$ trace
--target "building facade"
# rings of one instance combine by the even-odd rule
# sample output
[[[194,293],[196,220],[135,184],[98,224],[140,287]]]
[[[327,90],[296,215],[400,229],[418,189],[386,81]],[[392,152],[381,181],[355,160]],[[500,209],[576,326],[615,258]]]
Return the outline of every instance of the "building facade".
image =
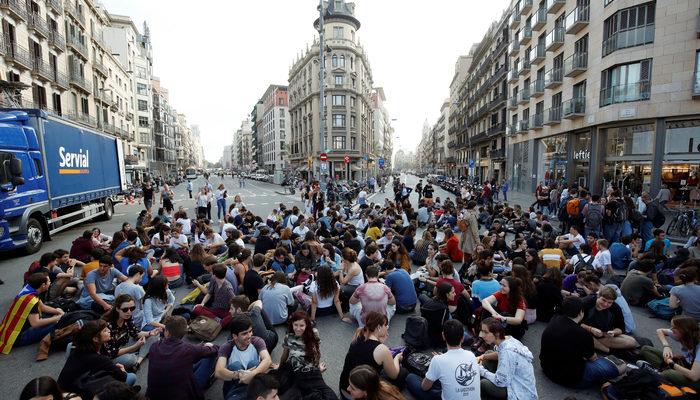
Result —
[[[509,166],[513,179],[512,189],[531,193],[539,181],[577,183],[599,194],[610,182],[618,185],[626,195],[648,191],[654,195],[663,184],[670,188],[675,200],[687,199],[689,187],[697,185],[700,171],[700,86],[699,82],[700,34],[698,7],[682,0],[644,1],[620,0],[602,2],[583,0],[549,0],[541,2],[523,0],[512,2],[509,10],[512,45],[509,52],[512,56],[509,89],[509,143],[510,149]]]
[[[360,180],[368,176],[367,165],[376,161],[377,157],[373,149],[374,138],[371,93],[373,87],[372,72],[365,51],[359,44],[356,36],[361,24],[354,15],[355,5],[341,0],[325,3],[324,32],[326,49],[325,60],[319,61],[319,44],[317,40],[294,62],[289,72],[289,105],[291,132],[288,146],[290,163],[293,169],[307,177],[320,177],[319,155],[325,151],[328,157],[328,170],[323,173],[336,178]],[[320,88],[319,84],[320,62],[325,62],[325,115],[320,120]],[[320,136],[320,123],[324,123],[326,143],[322,144]],[[319,20],[313,25],[318,28]],[[346,165],[345,156],[350,161]]]
[[[232,150],[234,154],[233,159],[233,167],[238,170],[248,172],[255,171],[257,166],[253,157],[254,156],[252,142],[252,123],[250,119],[247,119],[242,121],[239,129],[235,132],[234,137],[233,148]]]
[[[233,145],[226,145],[225,147],[224,145],[223,155],[221,161],[221,165],[224,170],[230,170],[233,166]]]
[[[258,139],[261,143],[262,157],[259,166],[274,176],[274,183],[281,183],[283,179],[283,173],[286,169],[287,157],[287,133],[290,125],[287,86],[277,85],[270,85],[261,98],[262,106],[262,119],[261,126],[258,131]]]
[[[167,178],[176,174],[175,129],[176,117],[175,113],[170,104],[168,90],[160,85],[160,79],[154,76],[151,81],[153,105],[153,128],[154,138],[155,160],[154,166],[151,168],[151,172],[157,176]]]
[[[372,94],[373,127],[374,135],[373,152],[378,157],[376,162],[370,164],[372,174],[376,175],[382,172],[382,170],[387,171],[392,169],[393,142],[394,130],[391,124],[391,118],[384,104],[386,100],[386,96],[383,88],[374,88]],[[383,161],[383,167],[379,166]]]
[[[455,64],[455,71],[450,86],[450,91],[449,106],[447,124],[447,150],[445,162],[445,166],[446,174],[452,177],[457,177],[461,171],[466,170],[466,166],[462,163],[457,151],[458,133],[460,130],[460,125],[464,118],[460,119],[460,115],[463,115],[463,109],[466,109],[466,102],[462,102],[460,96],[460,88],[463,87],[473,58],[466,56],[459,56]]]

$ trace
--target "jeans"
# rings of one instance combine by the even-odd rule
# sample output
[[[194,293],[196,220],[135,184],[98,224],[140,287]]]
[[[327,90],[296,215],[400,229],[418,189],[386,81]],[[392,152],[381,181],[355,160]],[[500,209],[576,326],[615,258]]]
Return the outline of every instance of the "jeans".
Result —
[[[226,214],[226,200],[225,198],[221,198],[217,200],[217,219],[222,219]]]
[[[144,198],[144,203],[145,209],[150,210],[152,208],[153,200],[152,198],[148,199]]]
[[[614,243],[619,241],[622,230],[622,224],[618,223],[613,223],[604,225],[603,230],[605,239],[610,243]]]
[[[136,382],[137,378],[136,374],[132,373],[127,373],[126,384],[133,387]]]
[[[207,358],[203,358],[193,365],[193,371],[196,384],[202,391],[206,391],[210,378],[214,370],[215,365],[217,360],[217,355]]]
[[[433,400],[441,400],[441,390],[433,387],[427,391],[424,391],[421,386],[423,378],[415,374],[412,373],[407,376],[406,381],[406,385],[408,390],[414,398],[418,399]]]
[[[20,334],[15,341],[14,346],[17,347],[24,346],[37,343],[41,341],[47,334],[51,333],[54,329],[56,324],[50,324],[45,326],[36,328],[35,327],[31,327]]]
[[[641,229],[640,229],[642,238],[642,242],[644,245],[645,243],[653,238],[653,236],[652,232],[654,228],[652,222],[650,221],[643,221],[641,225]]]
[[[610,361],[604,358],[599,358],[594,361],[588,361],[586,364],[583,376],[581,381],[577,387],[579,389],[598,387],[604,382],[612,379],[618,376],[619,374],[618,368]]]
[[[629,220],[625,220],[622,225],[621,236],[621,237],[630,235],[633,233],[633,229],[630,221]]]
[[[504,201],[506,202],[508,201],[507,194],[508,192],[507,191],[503,191],[503,193]]]

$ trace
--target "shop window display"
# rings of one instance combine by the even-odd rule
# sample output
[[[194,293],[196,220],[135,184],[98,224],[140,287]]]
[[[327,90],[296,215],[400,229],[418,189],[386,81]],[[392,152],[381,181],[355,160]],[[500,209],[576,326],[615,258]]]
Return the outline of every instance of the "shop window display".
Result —
[[[567,139],[566,135],[562,135],[552,137],[544,138],[539,141],[539,152],[541,159],[538,171],[538,181],[544,181],[548,186],[555,182],[560,186],[568,184],[566,175],[567,161]]]

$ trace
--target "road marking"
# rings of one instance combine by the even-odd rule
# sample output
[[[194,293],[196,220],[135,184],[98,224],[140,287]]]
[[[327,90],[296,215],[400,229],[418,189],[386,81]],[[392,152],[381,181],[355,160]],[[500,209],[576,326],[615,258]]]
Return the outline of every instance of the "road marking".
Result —
[[[127,214],[121,213],[116,213],[112,215],[116,217],[120,216],[124,216]]]

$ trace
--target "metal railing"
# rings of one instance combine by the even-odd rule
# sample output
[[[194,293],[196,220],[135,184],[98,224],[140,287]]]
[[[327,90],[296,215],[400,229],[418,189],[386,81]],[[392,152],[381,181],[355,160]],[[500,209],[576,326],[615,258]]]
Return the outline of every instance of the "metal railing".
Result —
[[[517,82],[519,78],[519,73],[518,69],[515,68],[511,70],[509,76],[509,82]]]
[[[544,8],[539,8],[536,13],[532,28],[535,31],[540,29],[546,25],[547,19],[547,10]]]
[[[521,45],[524,44],[528,43],[532,38],[532,30],[530,26],[525,26],[520,32],[519,38],[519,42]]]
[[[531,50],[530,63],[533,64],[537,64],[541,61],[543,61],[546,57],[546,48],[544,43],[541,43],[537,45]]]
[[[530,70],[530,60],[528,59],[523,59],[522,66],[522,67],[519,71],[519,75],[523,75],[527,74]]]
[[[12,14],[16,17],[26,21],[28,17],[28,14],[25,2],[20,0],[0,0],[0,7],[8,10]]]
[[[522,16],[523,15],[527,13],[531,9],[533,4],[533,0],[522,0],[521,3],[521,8],[520,12]]]
[[[60,0],[46,0],[47,5],[55,12],[59,14],[63,14],[63,7]]]
[[[498,159],[505,158],[505,148],[502,148],[498,149],[491,149],[489,152],[489,157],[492,159]]]
[[[545,87],[548,88],[555,87],[562,83],[563,77],[563,68],[552,68],[545,73]]]
[[[530,129],[538,129],[543,127],[544,121],[544,115],[541,113],[534,115],[530,117],[529,125]]]
[[[588,52],[581,52],[579,53],[575,53],[570,56],[564,60],[564,73],[566,77],[574,76],[578,75],[586,70],[588,66]]]
[[[548,51],[552,51],[557,49],[562,46],[564,42],[565,32],[563,27],[554,27],[547,35],[545,41],[545,46]]]
[[[59,88],[68,89],[69,85],[69,83],[68,76],[64,73],[57,70],[52,70],[52,78],[55,83]]]
[[[518,40],[514,40],[509,44],[509,48],[508,52],[510,55],[514,55],[518,53],[520,49],[520,45]]]
[[[519,121],[518,121],[516,125],[516,130],[518,133],[522,133],[525,132],[529,130],[529,119],[524,119]]]
[[[565,117],[580,116],[585,114],[586,102],[584,97],[575,97],[568,100],[563,103],[563,116]]]
[[[92,85],[91,81],[87,79],[75,72],[69,74],[69,83],[74,85],[86,92],[90,93],[92,90]]]
[[[53,73],[49,65],[40,58],[32,57],[32,73],[47,81],[53,79]]]
[[[527,88],[523,88],[519,93],[518,98],[518,102],[522,104],[529,102],[530,98],[530,92],[529,87]]]
[[[512,28],[516,26],[521,20],[520,10],[518,9],[514,9],[509,19],[509,24]]]
[[[107,77],[108,73],[107,69],[103,63],[97,59],[95,59],[92,64],[94,69],[105,77]]]
[[[84,113],[80,112],[72,111],[72,110],[65,113],[64,116],[68,119],[93,127],[98,127],[98,122],[96,118]]]
[[[546,110],[544,114],[544,119],[543,124],[548,125],[557,124],[561,122],[562,112],[562,106],[557,106]]]
[[[650,99],[651,83],[649,80],[642,81],[628,84],[614,86],[601,89],[600,94],[600,103],[601,107],[611,104],[647,100]]]
[[[608,55],[617,50],[651,43],[654,41],[655,31],[655,24],[651,24],[624,31],[619,31],[604,40],[602,45],[603,49],[603,57]]]
[[[48,38],[49,34],[49,29],[47,23],[37,14],[31,13],[28,17],[28,26],[33,29],[36,33],[44,38]]]
[[[509,102],[509,106],[508,108],[512,109],[516,109],[518,104],[518,102],[517,95],[510,97]]]
[[[78,53],[84,58],[87,59],[89,54],[89,52],[87,46],[80,41],[80,39],[76,36],[69,35],[67,39],[67,44],[70,46]]]
[[[490,127],[487,131],[487,136],[491,136],[504,132],[506,128],[506,125],[503,121],[502,123],[498,123]]]
[[[531,95],[532,96],[538,96],[544,93],[545,88],[544,79],[538,79],[531,83],[529,90]]]
[[[565,28],[567,33],[576,33],[589,23],[590,15],[590,10],[588,4],[583,6],[579,6],[573,9],[567,16],[565,20]]]
[[[567,0],[547,0],[546,3],[546,8],[548,13],[555,13],[561,9],[565,4]]]
[[[58,32],[54,30],[50,30],[48,40],[50,44],[50,45],[59,50],[65,50],[66,46],[66,41],[64,37]]]
[[[28,50],[15,42],[7,41],[5,42],[6,52],[6,56],[13,60],[18,67],[23,67],[26,69],[31,69],[33,66],[30,54]]]
[[[70,1],[66,1],[64,4],[64,8],[66,12],[79,22],[83,27],[84,29],[85,25],[85,19],[84,15],[80,12],[75,3],[71,0]]]

